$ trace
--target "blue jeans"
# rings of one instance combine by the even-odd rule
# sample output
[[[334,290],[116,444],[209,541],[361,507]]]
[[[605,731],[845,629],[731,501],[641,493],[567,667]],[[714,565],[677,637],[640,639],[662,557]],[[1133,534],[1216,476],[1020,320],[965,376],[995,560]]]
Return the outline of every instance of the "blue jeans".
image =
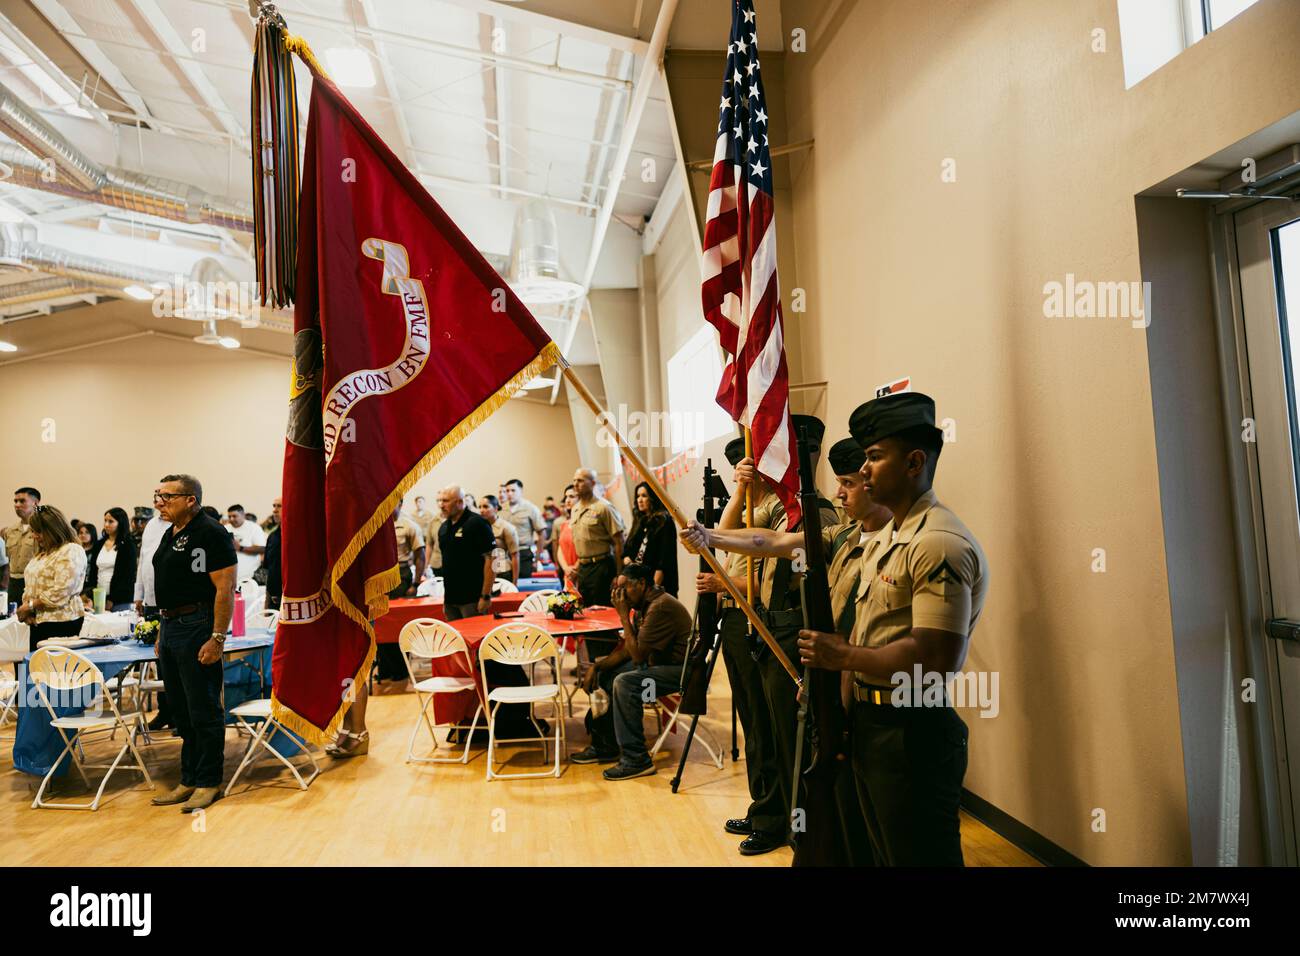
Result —
[[[210,608],[204,609],[162,621],[161,632],[157,650],[159,672],[164,685],[177,734],[181,737],[181,785],[195,787],[219,787],[222,781],[225,727],[225,715],[223,703],[224,669],[221,660],[205,665],[199,663],[198,654],[213,632],[213,615]]]
[[[643,723],[645,705],[653,702],[657,697],[679,692],[682,664],[652,665],[638,665],[630,663],[619,668],[612,682],[611,703],[615,735],[620,751],[620,763],[625,766],[640,767],[652,762],[646,746]]]

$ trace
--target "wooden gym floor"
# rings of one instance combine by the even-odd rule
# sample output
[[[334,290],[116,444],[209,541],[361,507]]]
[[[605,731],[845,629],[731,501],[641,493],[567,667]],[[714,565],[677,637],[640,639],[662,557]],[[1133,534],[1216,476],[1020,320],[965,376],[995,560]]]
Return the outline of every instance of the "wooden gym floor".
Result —
[[[748,803],[744,767],[727,759],[719,772],[696,741],[678,794],[669,790],[686,732],[670,735],[668,749],[657,757],[658,775],[614,783],[603,781],[600,765],[562,765],[562,777],[488,782],[484,779],[485,750],[476,746],[468,764],[409,765],[404,762],[408,734],[418,711],[415,694],[371,697],[368,716],[372,740],[368,756],[337,761],[318,753],[322,773],[304,793],[276,761],[264,761],[245,773],[234,792],[197,819],[174,808],[151,807],[139,773],[116,773],[98,812],[30,809],[39,779],[12,769],[12,724],[0,732],[0,829],[7,865],[126,866],[136,865],[285,866],[525,865],[530,866],[790,866],[792,852],[786,849],[746,859],[735,849],[742,838],[722,831],[723,820],[743,813]],[[961,821],[964,856],[969,866],[1035,866],[1037,862],[964,813]],[[157,734],[144,755],[158,786],[177,783],[180,739]],[[729,689],[721,666],[714,675],[707,724],[718,742],[729,747]],[[510,771],[533,769],[540,759],[540,748],[518,748],[510,760]],[[245,740],[232,732],[227,737],[225,771],[227,781],[237,765]],[[580,716],[566,721],[569,753],[587,745]],[[74,773],[53,792],[76,801],[84,797]],[[87,747],[92,763],[117,749],[107,741]]]

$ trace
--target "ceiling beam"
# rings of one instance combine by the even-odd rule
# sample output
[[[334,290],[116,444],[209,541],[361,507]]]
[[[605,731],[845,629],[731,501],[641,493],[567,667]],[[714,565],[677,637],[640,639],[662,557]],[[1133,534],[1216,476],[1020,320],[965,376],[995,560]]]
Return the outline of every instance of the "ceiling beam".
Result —
[[[392,99],[391,107],[401,142],[406,152],[405,161],[409,169],[417,169],[418,165],[410,132],[403,109],[402,98],[397,88],[394,73],[383,40],[373,34],[369,37],[380,69],[385,88]],[[377,23],[373,0],[359,0],[366,27],[374,27]]]
[[[95,121],[105,128],[111,128],[110,121],[98,105],[88,96],[83,95],[82,89],[75,84],[52,60],[7,17],[0,13],[0,30],[16,48],[30,59],[35,67],[40,70],[56,85],[75,102],[79,108],[89,113]]]
[[[651,44],[636,38],[592,27],[576,22],[531,11],[512,3],[504,3],[493,0],[440,0],[447,4],[490,16],[515,22],[523,26],[542,31],[551,32],[641,56],[646,56]]]
[[[148,108],[143,99],[108,56],[103,51],[96,42],[83,35],[80,26],[57,0],[27,0],[31,5],[54,27],[79,56],[107,82],[124,106],[133,111],[134,118],[152,122]]]
[[[659,12],[646,56],[642,62],[621,134],[619,145],[609,170],[609,182],[597,216],[587,264],[580,282],[585,293],[590,289],[621,187],[628,159],[651,91],[657,82],[662,70],[662,61],[670,26],[679,0],[664,0]],[[566,334],[566,347],[573,341],[580,312],[575,311]],[[557,399],[559,382],[558,377],[551,398],[552,404]]]
[[[248,143],[248,137],[217,89],[207,76],[200,60],[189,57],[189,48],[155,0],[128,0],[143,19],[168,52],[172,54],[178,67],[189,81],[202,102],[214,112],[218,121],[235,140],[243,144]]]
[[[507,74],[494,66],[492,71],[493,79],[493,116],[496,122],[497,133],[496,150],[499,164],[498,173],[498,184],[504,189],[509,188],[509,112],[510,108],[509,91],[509,78]],[[492,28],[490,36],[495,37],[498,29],[503,40],[501,47],[504,52],[507,33],[506,22],[498,17],[489,21]]]

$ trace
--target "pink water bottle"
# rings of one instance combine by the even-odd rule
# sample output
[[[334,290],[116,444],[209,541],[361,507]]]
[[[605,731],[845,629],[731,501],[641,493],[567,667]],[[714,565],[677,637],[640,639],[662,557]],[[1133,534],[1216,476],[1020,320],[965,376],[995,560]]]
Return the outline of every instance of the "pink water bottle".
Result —
[[[237,638],[245,636],[245,605],[242,593],[237,591],[234,597],[231,625],[231,630],[232,636]]]

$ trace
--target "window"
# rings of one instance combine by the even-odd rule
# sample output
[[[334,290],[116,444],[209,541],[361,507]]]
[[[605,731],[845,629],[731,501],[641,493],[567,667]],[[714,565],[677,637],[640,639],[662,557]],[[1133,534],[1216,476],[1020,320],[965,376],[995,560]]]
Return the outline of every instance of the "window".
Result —
[[[717,404],[715,397],[722,373],[720,350],[712,327],[705,325],[668,361],[668,379],[669,431],[671,452],[675,454],[689,447],[698,446],[709,440],[734,431],[736,425]]]
[[[1202,39],[1207,33],[1219,28],[1254,4],[1258,0],[1118,0],[1118,6],[1126,88],[1130,88],[1188,47]]]

